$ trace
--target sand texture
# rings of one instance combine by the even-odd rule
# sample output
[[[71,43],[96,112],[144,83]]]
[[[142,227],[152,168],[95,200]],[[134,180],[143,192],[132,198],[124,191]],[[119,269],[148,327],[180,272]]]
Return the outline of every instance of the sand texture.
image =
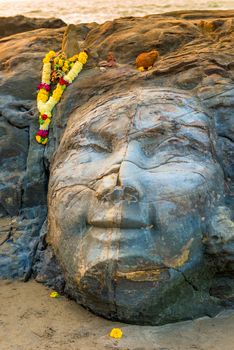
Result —
[[[141,326],[134,326],[105,320],[90,313],[72,301],[62,297],[54,299],[49,297],[51,290],[35,282],[22,283],[18,282],[0,281],[0,296],[1,300],[0,313],[0,350],[7,350],[110,350],[114,349],[119,350],[188,350],[192,349],[201,350],[233,350],[234,338],[234,311],[225,312],[212,319],[207,317],[191,321],[177,323],[159,327]],[[113,327],[120,327],[123,331],[123,338],[119,340],[114,340],[107,335]]]

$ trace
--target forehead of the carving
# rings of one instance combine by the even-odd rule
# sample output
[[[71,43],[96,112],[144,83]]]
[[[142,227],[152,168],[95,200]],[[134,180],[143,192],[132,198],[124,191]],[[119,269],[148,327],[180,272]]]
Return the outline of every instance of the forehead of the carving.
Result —
[[[179,122],[196,126],[201,125],[207,125],[209,121],[198,102],[194,98],[187,94],[182,93],[176,90],[170,90],[142,88],[129,91],[127,95],[109,96],[108,100],[103,97],[93,106],[87,106],[75,111],[71,117],[70,121],[64,136],[68,138],[83,132],[98,133],[103,132],[111,134],[121,130],[126,130],[131,122],[133,129],[142,129],[149,128],[168,122],[172,122],[176,120]]]
[[[111,99],[102,103],[101,102],[94,106],[87,106],[87,108],[77,109],[72,115],[64,135],[63,140],[67,140],[77,136],[79,134],[83,134],[87,135],[87,133],[93,134],[104,133],[114,134],[119,131],[120,132],[128,129],[130,121],[134,116],[136,112],[137,106],[137,102],[135,94],[128,96],[118,96]]]
[[[178,124],[198,127],[200,126],[206,128],[209,124],[209,118],[203,111],[198,109],[194,109],[189,105],[175,105],[171,100],[167,103],[155,103],[144,105],[138,106],[134,118],[132,125],[134,129],[138,130],[142,130],[156,127],[162,125],[174,125],[175,121]]]
[[[100,101],[99,99],[98,102],[94,102],[87,104],[80,108],[74,111],[71,115],[69,119],[68,126],[67,128],[73,129],[82,126],[84,123],[89,125],[99,119],[121,114],[127,112],[133,108],[136,104],[137,99],[135,94],[127,94],[129,95],[111,96],[100,97]]]

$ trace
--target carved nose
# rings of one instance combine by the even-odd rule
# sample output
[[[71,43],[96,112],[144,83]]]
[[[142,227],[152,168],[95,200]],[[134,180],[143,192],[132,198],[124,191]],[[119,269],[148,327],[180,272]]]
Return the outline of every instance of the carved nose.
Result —
[[[117,202],[124,200],[130,202],[137,202],[139,199],[139,192],[137,188],[133,174],[133,170],[128,168],[132,166],[125,163],[128,162],[123,162],[120,167],[118,173],[111,174],[103,177],[98,183],[95,190],[98,198],[104,200],[108,201]],[[130,172],[133,176],[128,176]]]
[[[134,188],[130,186],[116,186],[112,191],[108,192],[104,195],[104,199],[109,200],[113,202],[119,202],[123,200],[125,200],[128,202],[137,202],[139,199],[139,195],[138,191]]]

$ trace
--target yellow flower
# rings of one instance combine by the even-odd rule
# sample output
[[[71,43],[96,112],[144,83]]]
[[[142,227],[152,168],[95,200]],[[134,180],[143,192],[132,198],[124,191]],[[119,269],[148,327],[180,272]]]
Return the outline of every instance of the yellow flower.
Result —
[[[41,136],[37,135],[36,136],[36,141],[39,143],[41,143]]]
[[[48,91],[45,89],[43,88],[39,90],[38,94],[47,95],[48,95]]]
[[[58,292],[54,291],[50,293],[50,297],[53,298],[57,298],[59,296]],[[42,144],[44,144],[48,141],[45,142],[44,140],[45,143],[42,142]],[[48,138],[44,139],[47,140],[48,140]]]
[[[84,52],[80,52],[78,56],[79,63],[80,61],[82,64],[86,64],[88,57],[87,53],[83,51]]]
[[[48,119],[44,120],[43,125],[42,123],[41,128],[44,127],[45,127],[44,131],[47,127],[48,130],[48,127],[51,121],[50,118],[46,118]]]
[[[59,84],[57,84],[57,86],[53,93],[52,97],[58,102],[60,100],[64,90],[63,90],[61,85]]]
[[[45,124],[45,121],[44,123],[40,125],[40,130],[48,130],[49,129],[49,125],[50,123]]]
[[[69,59],[70,62],[75,62],[78,58],[79,55],[75,55],[70,58]]]
[[[47,115],[51,123],[52,112],[51,114],[51,112],[47,112]]]
[[[51,68],[51,64],[47,62],[48,63],[44,63],[42,73],[42,83],[50,84],[50,80]]]
[[[46,62],[45,64],[44,62],[43,69],[43,73],[45,71],[49,71],[51,67],[51,66],[50,62]]]
[[[37,101],[37,107],[40,113],[42,114],[46,113],[45,112],[46,107],[45,109],[45,103],[44,103],[41,101]]]
[[[122,330],[119,328],[113,328],[110,333],[109,336],[115,339],[119,339],[122,338],[123,334]]]
[[[57,103],[57,102],[53,97],[52,95],[46,104],[46,109],[44,113],[48,115],[48,113],[50,113],[54,107]]]
[[[67,59],[64,63],[64,67],[67,68],[69,68],[69,61]]]
[[[45,89],[41,89],[38,93],[37,97],[37,101],[40,101],[45,103],[46,101],[47,103],[48,98],[48,94],[49,94]]]
[[[77,61],[73,66],[72,68],[66,76],[64,76],[64,79],[70,83],[75,79],[82,69],[83,68],[83,64],[81,62]]]
[[[52,50],[50,51],[49,51],[48,55],[51,57],[55,56],[57,54]]]
[[[41,141],[41,145],[42,143],[43,145],[47,143],[48,139],[49,138],[45,138],[44,141]],[[56,293],[55,291],[54,293]],[[51,295],[51,297],[52,297],[52,296]],[[54,298],[54,297],[53,296],[53,298]]]
[[[45,58],[43,59],[43,63],[49,63],[51,59],[52,58],[57,54],[53,51],[50,51],[50,52],[46,54]]]
[[[48,99],[47,96],[43,95],[39,96],[38,95],[37,100],[38,100],[44,103],[47,102]]]
[[[62,67],[64,63],[64,60],[60,59],[59,58],[58,64],[61,68]]]

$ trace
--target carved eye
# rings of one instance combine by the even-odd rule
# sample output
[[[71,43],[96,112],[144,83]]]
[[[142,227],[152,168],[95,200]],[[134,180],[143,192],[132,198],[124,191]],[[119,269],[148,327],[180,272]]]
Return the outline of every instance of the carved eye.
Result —
[[[156,151],[156,145],[150,144],[148,145],[144,145],[146,146],[142,147],[143,153],[144,151],[145,156],[150,157],[154,155]]]
[[[107,146],[105,145],[95,144],[91,144],[89,145],[95,152],[102,153],[111,153],[111,149]]]

